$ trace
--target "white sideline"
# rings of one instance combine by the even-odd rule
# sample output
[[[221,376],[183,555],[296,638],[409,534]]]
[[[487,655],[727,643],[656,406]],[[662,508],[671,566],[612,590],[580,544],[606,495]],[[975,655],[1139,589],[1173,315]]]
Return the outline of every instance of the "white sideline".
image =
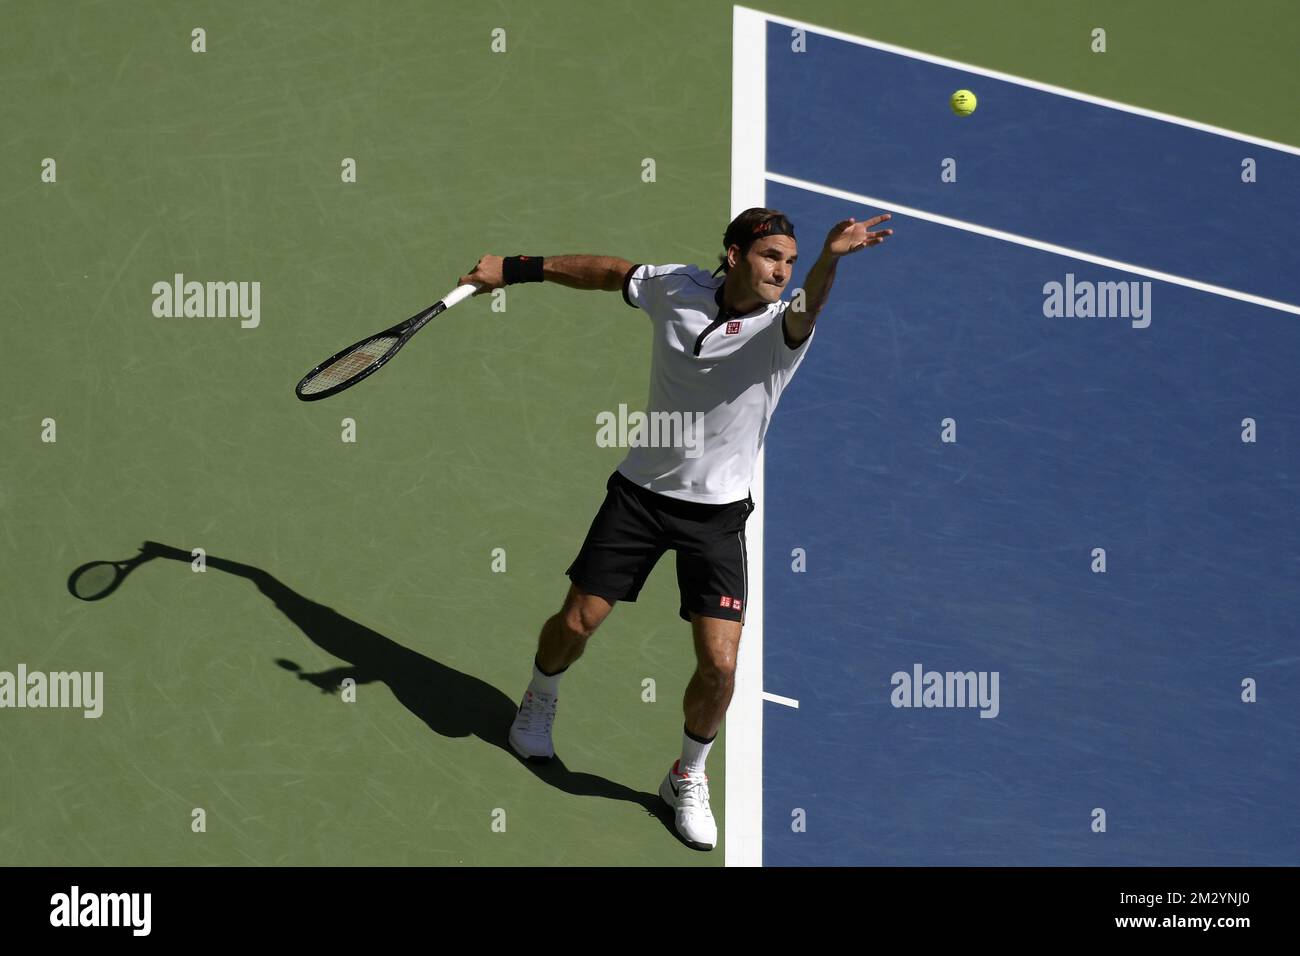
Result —
[[[763,581],[764,455],[760,448],[752,488],[756,508],[746,523],[748,592],[733,697],[726,719],[724,822],[724,866],[762,866],[763,653]],[[766,133],[766,18],[738,5],[733,11],[732,92],[731,214],[732,218],[747,208],[765,205]]]

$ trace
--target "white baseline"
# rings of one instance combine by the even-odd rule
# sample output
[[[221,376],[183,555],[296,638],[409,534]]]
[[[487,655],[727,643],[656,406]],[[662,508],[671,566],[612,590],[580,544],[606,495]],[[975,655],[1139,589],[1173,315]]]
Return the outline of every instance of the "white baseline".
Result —
[[[1157,111],[1119,102],[1054,85],[866,38],[783,16],[737,6],[737,20],[741,10],[764,21],[768,20],[858,45],[872,48],[1044,92],[1229,138],[1300,156],[1300,147],[1242,133]]]

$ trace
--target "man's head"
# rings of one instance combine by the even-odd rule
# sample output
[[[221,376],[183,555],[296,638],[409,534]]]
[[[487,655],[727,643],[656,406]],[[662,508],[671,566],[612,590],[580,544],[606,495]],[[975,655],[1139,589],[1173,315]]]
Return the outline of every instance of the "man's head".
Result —
[[[731,222],[723,237],[725,253],[720,256],[720,268],[726,271],[731,299],[748,304],[757,300],[766,303],[778,301],[791,277],[794,261],[798,258],[793,226],[782,212],[771,209],[755,207],[744,211]]]

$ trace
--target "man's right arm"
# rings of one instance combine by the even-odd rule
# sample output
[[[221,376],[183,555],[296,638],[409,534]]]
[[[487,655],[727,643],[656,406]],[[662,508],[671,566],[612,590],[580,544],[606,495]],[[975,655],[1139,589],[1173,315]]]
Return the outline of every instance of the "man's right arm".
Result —
[[[625,276],[634,264],[627,260],[616,257],[579,254],[543,257],[543,280],[582,290],[620,291]],[[460,278],[459,284],[476,283],[483,287],[475,295],[506,286],[502,272],[503,257],[487,255],[480,259],[471,273]]]
[[[633,262],[617,257],[586,255],[566,255],[545,258],[543,265],[544,281],[554,282],[578,289],[616,292],[621,290],[625,275],[633,266]]]

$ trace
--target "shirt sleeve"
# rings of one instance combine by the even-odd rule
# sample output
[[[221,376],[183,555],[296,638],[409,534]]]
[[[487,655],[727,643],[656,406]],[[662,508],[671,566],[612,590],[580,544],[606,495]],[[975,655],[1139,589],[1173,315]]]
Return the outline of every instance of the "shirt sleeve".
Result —
[[[671,291],[683,282],[701,271],[697,266],[681,264],[655,265],[637,264],[624,275],[622,288],[623,298],[628,305],[652,314],[664,304]]]

